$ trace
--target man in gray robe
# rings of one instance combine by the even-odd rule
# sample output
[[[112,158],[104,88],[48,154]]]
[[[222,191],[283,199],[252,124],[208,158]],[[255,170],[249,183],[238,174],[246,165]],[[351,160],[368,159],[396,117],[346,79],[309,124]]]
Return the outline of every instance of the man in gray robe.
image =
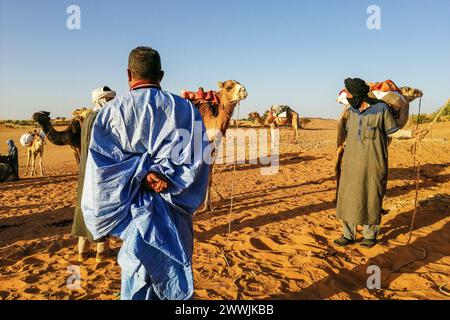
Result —
[[[111,90],[108,86],[104,86],[96,89],[92,92],[92,99],[94,106],[91,112],[87,115],[83,121],[81,135],[81,150],[78,181],[77,200],[74,215],[74,219],[72,227],[72,235],[79,238],[78,245],[78,261],[83,262],[88,258],[89,254],[90,243],[96,243],[97,250],[96,253],[96,262],[102,262],[104,259],[108,249],[108,243],[106,238],[102,238],[98,240],[94,241],[92,235],[87,228],[82,214],[81,203],[85,174],[86,163],[90,142],[91,135],[93,124],[99,111],[106,103],[115,98],[116,92]]]
[[[388,136],[398,130],[395,120],[391,113],[388,105],[384,102],[367,96],[371,88],[362,80],[357,78],[353,79],[345,79],[346,88],[353,97],[348,98],[351,105],[346,125],[346,145],[343,160],[342,172],[340,178],[337,199],[337,217],[343,222],[343,236],[334,241],[337,245],[344,246],[355,242],[357,225],[362,225],[364,239],[360,245],[370,248],[376,244],[382,216],[382,202],[386,191],[388,168]]]

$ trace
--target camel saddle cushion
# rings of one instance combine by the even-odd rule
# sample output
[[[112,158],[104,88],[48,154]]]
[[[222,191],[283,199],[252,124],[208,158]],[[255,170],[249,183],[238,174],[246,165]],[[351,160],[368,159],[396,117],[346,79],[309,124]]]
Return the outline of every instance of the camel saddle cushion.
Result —
[[[218,95],[215,91],[211,90],[210,90],[206,92],[202,89],[204,88],[199,88],[197,92],[187,91],[183,91],[181,95],[184,99],[190,100],[192,102],[197,106],[202,103],[206,102],[211,104],[212,106],[217,107],[219,106],[220,102],[219,96]]]

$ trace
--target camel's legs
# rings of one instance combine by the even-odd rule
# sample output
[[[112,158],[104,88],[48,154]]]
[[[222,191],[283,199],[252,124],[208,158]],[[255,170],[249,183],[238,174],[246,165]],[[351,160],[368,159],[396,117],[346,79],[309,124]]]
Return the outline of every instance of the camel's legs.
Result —
[[[31,176],[34,176],[35,174],[35,165],[37,154],[38,153],[33,153],[32,155],[31,172]]]
[[[211,204],[211,199],[210,201],[211,193],[212,182],[213,170],[213,165],[211,165],[208,178],[208,186],[204,203],[204,208],[203,206],[202,212],[212,211]]]
[[[30,163],[31,153],[29,148],[27,151],[27,163],[25,172],[24,176],[27,176],[28,174],[28,170]]]
[[[274,132],[277,127],[277,126],[274,122],[270,124],[271,136],[271,150],[276,150],[277,146],[278,148],[279,141],[275,141],[275,138],[273,137],[277,136],[274,134]]]
[[[77,149],[76,148],[72,148],[72,149],[74,153],[75,159],[76,161],[78,167],[80,163],[80,155]]]
[[[42,161],[43,156],[43,152],[41,151],[40,155],[40,159],[38,160],[40,160],[39,165],[40,163],[40,173],[42,177],[44,174],[44,172],[42,163],[43,159]]]
[[[294,138],[298,143],[299,139],[299,117],[297,113],[293,113],[291,123],[292,121],[292,126],[294,133]]]

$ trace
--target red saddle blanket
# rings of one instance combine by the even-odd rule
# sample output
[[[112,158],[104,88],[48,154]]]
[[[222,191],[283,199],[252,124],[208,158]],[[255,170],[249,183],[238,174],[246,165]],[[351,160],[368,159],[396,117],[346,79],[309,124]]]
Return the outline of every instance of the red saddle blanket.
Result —
[[[197,92],[189,91],[183,91],[181,95],[183,98],[191,101],[196,105],[201,102],[210,102],[213,106],[217,106],[220,104],[220,100],[218,95],[215,91],[211,90],[205,92],[202,88],[199,88]]]

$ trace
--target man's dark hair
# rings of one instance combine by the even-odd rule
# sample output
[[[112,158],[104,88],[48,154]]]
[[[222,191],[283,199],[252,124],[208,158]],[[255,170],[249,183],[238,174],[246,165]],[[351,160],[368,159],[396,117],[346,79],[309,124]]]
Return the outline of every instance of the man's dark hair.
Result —
[[[161,72],[161,61],[159,53],[155,50],[149,47],[145,47],[141,46],[136,48],[132,50],[129,56],[128,67],[132,74],[133,78],[143,80],[161,80],[159,79]]]

